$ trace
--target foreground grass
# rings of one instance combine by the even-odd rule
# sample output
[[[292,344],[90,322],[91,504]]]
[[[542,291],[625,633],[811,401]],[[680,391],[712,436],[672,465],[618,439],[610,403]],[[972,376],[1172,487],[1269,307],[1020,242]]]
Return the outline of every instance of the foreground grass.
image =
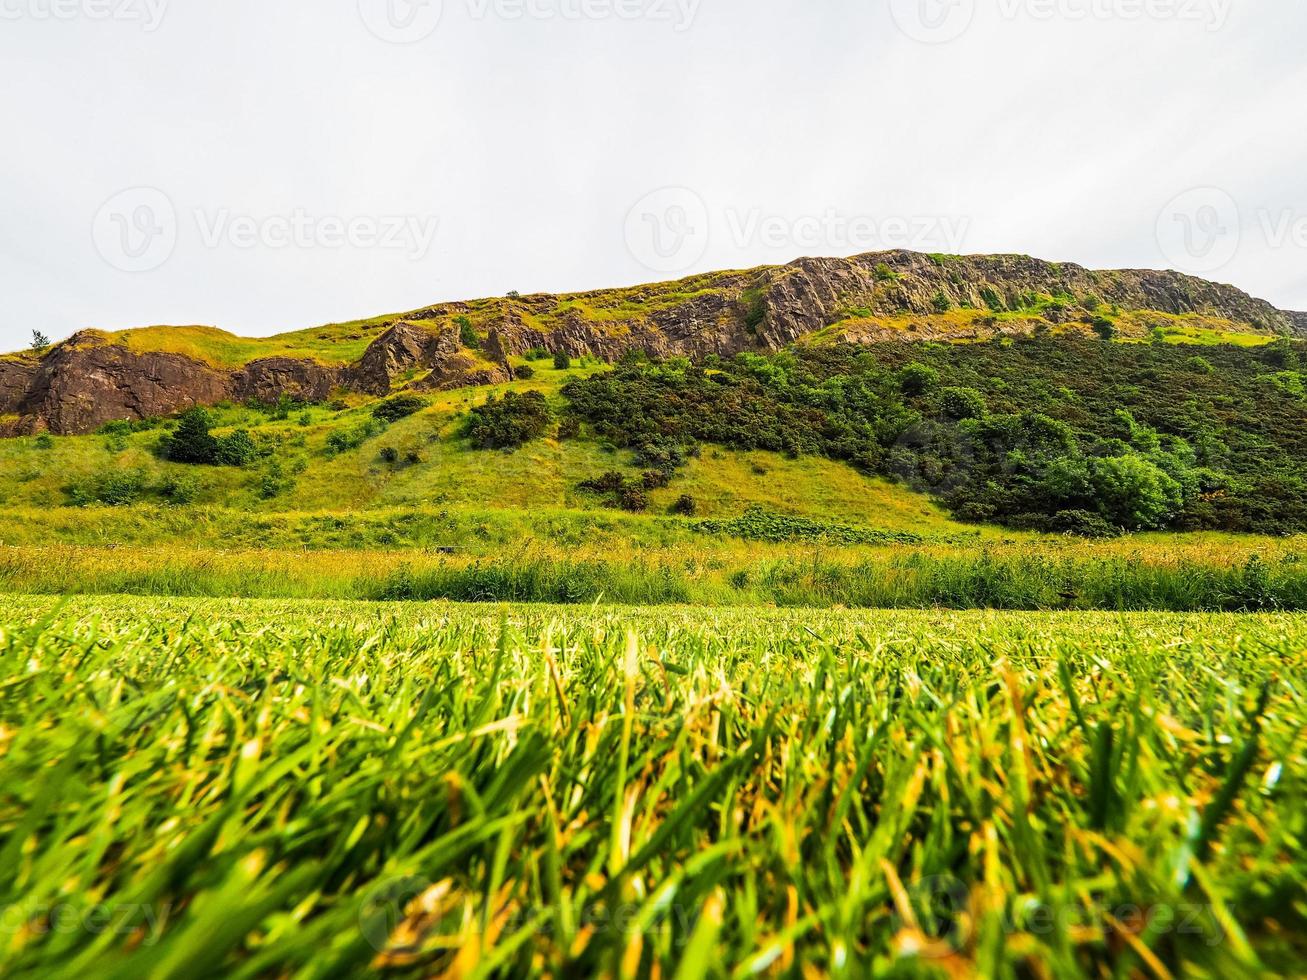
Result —
[[[0,971],[11,976],[671,975],[1234,976],[1296,971],[1307,948],[1303,727],[1307,618],[727,611],[208,601],[7,597],[0,620],[0,900],[5,909]]]

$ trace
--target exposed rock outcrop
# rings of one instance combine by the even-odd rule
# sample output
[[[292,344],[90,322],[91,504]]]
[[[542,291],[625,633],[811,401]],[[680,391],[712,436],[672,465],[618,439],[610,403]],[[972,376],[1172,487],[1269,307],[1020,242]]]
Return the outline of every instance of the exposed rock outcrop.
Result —
[[[1219,325],[1261,333],[1307,337],[1307,314],[1284,312],[1233,287],[1166,271],[1130,270],[1098,272],[1018,255],[942,256],[896,251],[841,258],[804,258],[784,266],[698,276],[678,282],[557,296],[538,295],[441,304],[394,320],[355,363],[337,366],[289,356],[265,357],[231,371],[178,353],[151,350],[139,338],[132,345],[88,330],[51,349],[41,358],[29,355],[0,359],[0,434],[48,429],[57,433],[86,433],[111,420],[170,414],[190,406],[228,400],[275,401],[283,395],[320,402],[341,388],[381,397],[400,387],[433,390],[506,382],[512,376],[508,358],[536,349],[612,360],[633,349],[657,356],[731,356],[746,350],[777,350],[815,336],[865,341],[909,333],[917,337],[966,338],[1069,324],[1086,328],[1100,313],[1194,315]],[[479,352],[464,349],[468,330],[476,334]],[[1148,320],[1131,328],[1143,334]]]
[[[236,399],[242,401],[254,400],[266,403],[274,402],[284,395],[304,401],[324,401],[345,380],[346,370],[340,367],[328,366],[312,361],[283,357],[256,360],[240,369],[233,377],[233,392]]]

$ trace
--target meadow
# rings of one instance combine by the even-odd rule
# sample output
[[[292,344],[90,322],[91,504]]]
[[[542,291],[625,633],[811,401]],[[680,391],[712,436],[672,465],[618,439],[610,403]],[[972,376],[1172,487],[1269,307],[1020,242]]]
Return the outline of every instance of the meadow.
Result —
[[[7,596],[0,614],[0,972],[12,977],[499,976],[1250,976],[1299,970],[1307,933],[1303,744],[1307,617],[1284,615],[1223,616],[661,609]]]

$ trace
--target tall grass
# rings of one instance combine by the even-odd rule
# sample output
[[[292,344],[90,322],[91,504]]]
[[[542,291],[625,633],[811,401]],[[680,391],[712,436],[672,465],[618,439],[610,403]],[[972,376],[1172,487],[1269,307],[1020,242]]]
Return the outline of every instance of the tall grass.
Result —
[[[1290,553],[1266,560],[1256,556],[1235,562],[1152,553],[1120,554],[1067,551],[1051,554],[1035,545],[1000,548],[789,549],[763,552],[659,549],[600,557],[592,551],[530,548],[497,557],[400,552],[313,552],[84,548],[0,548],[0,591],[33,593],[397,600],[449,599],[466,602],[517,602],[736,605],[885,608],[945,607],[1025,610],[1208,611],[1307,610],[1307,566]]]
[[[1301,617],[1031,616],[622,610],[605,612],[126,599],[55,601],[20,598],[0,616],[0,974],[37,977],[618,976],[1247,976],[1298,971],[1305,949],[1304,646],[1307,624]]]

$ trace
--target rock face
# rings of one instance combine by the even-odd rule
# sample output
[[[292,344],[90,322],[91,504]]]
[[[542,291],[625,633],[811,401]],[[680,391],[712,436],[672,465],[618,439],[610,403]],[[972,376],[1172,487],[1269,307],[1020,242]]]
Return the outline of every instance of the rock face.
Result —
[[[381,397],[398,388],[441,390],[510,380],[509,358],[535,349],[613,360],[634,349],[656,356],[732,356],[743,351],[777,350],[815,335],[861,341],[896,336],[964,338],[1062,325],[1086,330],[1101,313],[1191,315],[1258,333],[1307,337],[1307,314],[1284,312],[1233,287],[1165,271],[1132,270],[1099,272],[1018,255],[938,256],[898,251],[843,258],[804,258],[785,266],[699,276],[679,282],[558,296],[538,295],[441,304],[394,320],[354,364],[330,365],[303,358],[267,357],[230,371],[177,353],[134,350],[90,332],[78,334],[44,354],[0,358],[0,435],[43,430],[66,434],[91,432],[108,421],[171,414],[193,405],[253,399],[271,403],[283,395],[319,402],[344,389]],[[469,330],[476,334],[478,351],[463,346]]]

